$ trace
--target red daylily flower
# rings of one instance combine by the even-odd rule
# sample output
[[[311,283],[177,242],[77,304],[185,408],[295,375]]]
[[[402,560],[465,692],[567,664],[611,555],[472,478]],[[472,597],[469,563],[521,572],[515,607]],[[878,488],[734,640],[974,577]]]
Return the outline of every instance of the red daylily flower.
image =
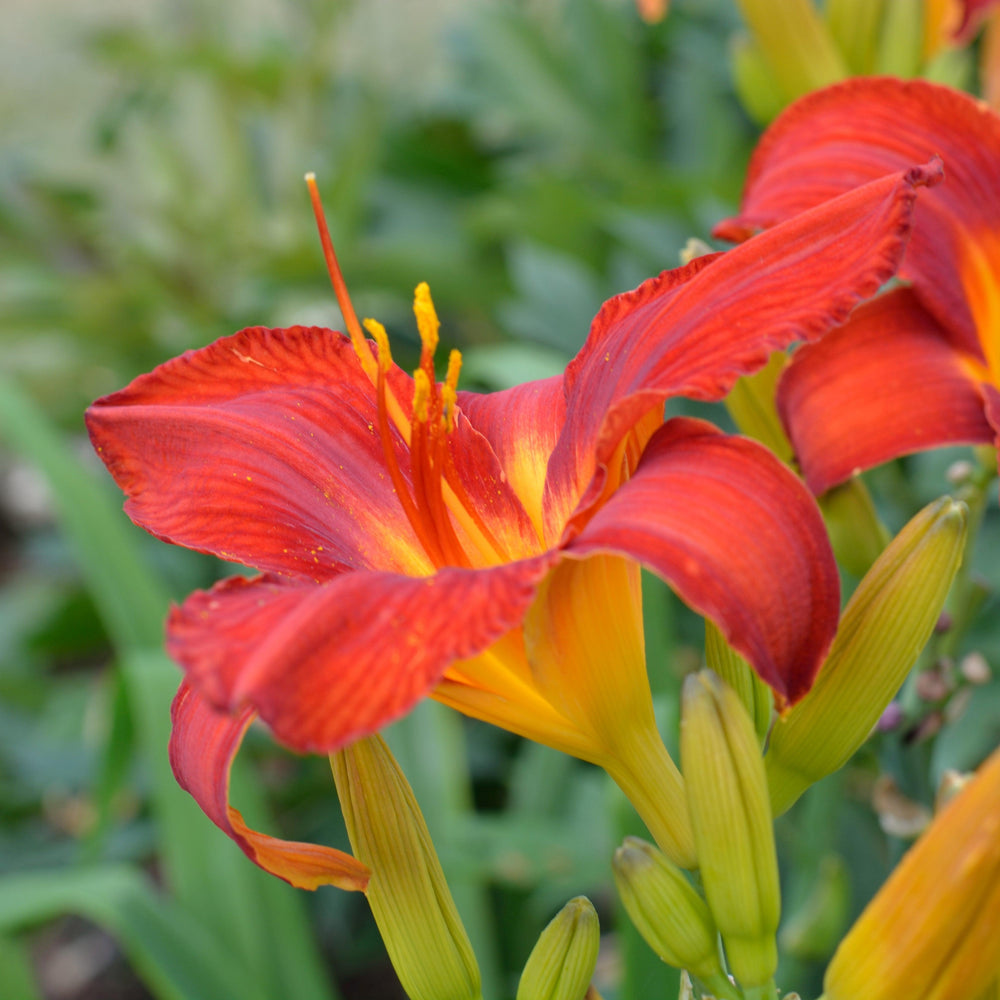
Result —
[[[996,442],[1000,427],[1000,117],[967,95],[928,82],[879,78],[853,80],[811,94],[790,107],[766,132],[751,161],[740,215],[718,226],[715,234],[736,241],[917,160],[941,156],[947,181],[921,198],[914,215],[913,231],[899,273],[911,286],[892,289],[855,311],[849,322],[817,343],[796,350],[778,388],[777,405],[809,486],[818,494],[848,479],[852,474],[907,453],[942,445]]]
[[[905,242],[916,188],[937,179],[935,168],[912,168],[823,205],[727,253],[703,257],[607,302],[594,321],[587,343],[562,376],[489,395],[456,391],[460,357],[454,352],[443,384],[433,374],[438,323],[424,285],[414,306],[424,348],[412,378],[392,363],[384,329],[368,320],[375,345],[363,338],[326,239],[327,256],[350,336],[319,328],[249,329],[173,360],[91,406],[86,418],[94,446],[125,493],[128,516],[159,538],[257,568],[262,576],[229,579],[172,609],[167,647],[186,673],[175,714],[172,757],[179,777],[215,821],[253,856],[224,796],[227,765],[252,714],[259,714],[280,741],[301,751],[328,752],[380,728],[428,694],[467,713],[600,764],[623,786],[666,851],[686,864],[694,861],[679,775],[656,734],[643,655],[639,564],[660,573],[691,607],[710,617],[783,699],[793,702],[806,693],[836,627],[839,599],[836,569],[815,503],[796,478],[763,447],[694,419],[663,420],[663,401],[674,394],[715,401],[777,348],[822,335],[894,273]],[[283,878],[298,864],[298,856],[281,856]],[[255,861],[274,870],[275,858],[256,854]],[[202,759],[204,741],[219,749]]]

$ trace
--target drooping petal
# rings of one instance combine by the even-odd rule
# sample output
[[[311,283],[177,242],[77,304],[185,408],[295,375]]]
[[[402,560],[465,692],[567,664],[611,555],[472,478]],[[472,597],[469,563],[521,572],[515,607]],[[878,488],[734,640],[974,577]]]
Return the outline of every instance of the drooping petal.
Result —
[[[347,572],[321,585],[283,582],[272,577],[228,579],[210,591],[196,592],[171,613],[168,623],[168,651],[181,664],[192,684],[216,705],[232,712],[251,704],[282,742],[301,751],[329,752],[394,720],[430,691],[451,662],[477,655],[520,622],[540,580],[557,555],[551,554],[486,570],[445,569],[423,579],[378,572]]]
[[[565,401],[562,375],[531,382],[504,391],[486,394],[467,392],[459,393],[458,404],[474,427],[486,437],[496,454],[507,480],[527,511],[540,537],[545,537],[542,510],[542,498],[548,461],[562,428],[565,416]],[[553,545],[558,538],[549,540]]]
[[[181,684],[172,706],[172,731],[169,748],[170,762],[179,784],[193,796],[206,815],[237,844],[252,861],[298,888],[311,889],[328,884],[351,890],[365,890],[370,873],[365,865],[344,852],[320,845],[276,839],[248,828],[239,811],[228,802],[230,768],[246,731],[255,716],[251,708],[244,709],[234,717],[216,712],[186,681]]]
[[[852,308],[893,274],[902,255],[917,187],[939,180],[939,164],[888,176],[800,215],[725,254],[699,259],[677,272],[669,272],[605,304],[595,320],[587,343],[567,371],[567,423],[550,461],[546,503],[567,518],[578,502],[581,516],[603,491],[603,467],[633,424],[672,394],[707,400],[721,399],[737,378],[764,365],[770,352],[794,341],[815,339],[845,319]]]
[[[249,329],[168,362],[92,406],[86,417],[94,446],[128,498],[125,510],[135,522],[162,539],[265,570],[311,580],[326,580],[343,566],[425,572],[431,568],[402,511],[386,469],[373,390],[346,338],[330,330],[297,327],[286,330]],[[409,469],[405,445],[393,431],[397,461],[403,470]]]
[[[807,691],[837,628],[840,580],[816,503],[795,476],[762,446],[748,439],[725,435],[706,422],[681,417],[668,421],[650,442],[634,476],[600,508],[566,552],[572,556],[606,551],[630,556],[664,577],[690,606],[716,622],[730,644],[748,660],[767,683],[793,703]]]
[[[986,361],[996,376],[1000,369],[1000,117],[968,95],[924,80],[854,79],[804,97],[780,116],[764,135],[750,163],[740,215],[718,226],[715,234],[731,240],[743,238],[759,228],[770,226],[868,181],[938,154],[944,161],[946,182],[920,197],[914,215],[913,233],[899,274],[912,282],[922,301],[963,350]]]
[[[985,417],[982,381],[986,374],[981,365],[957,352],[932,316],[920,305],[910,288],[892,291],[857,309],[847,324],[819,341],[797,350],[777,389],[777,404],[809,487],[818,495],[849,478],[854,473],[910,452],[940,445],[991,442],[995,435]]]

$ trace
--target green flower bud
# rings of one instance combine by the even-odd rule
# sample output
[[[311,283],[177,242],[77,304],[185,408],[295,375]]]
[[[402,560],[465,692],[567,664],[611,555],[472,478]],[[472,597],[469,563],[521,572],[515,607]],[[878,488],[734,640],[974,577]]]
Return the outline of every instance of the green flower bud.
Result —
[[[679,868],[654,846],[636,837],[628,837],[614,854],[613,865],[615,882],[623,905],[640,934],[661,959],[671,965],[689,971],[709,987],[715,986],[725,979],[720,959],[717,930],[707,905]],[[720,995],[729,995],[719,989]]]
[[[888,0],[880,35],[875,72],[879,74],[887,74],[910,77],[919,75],[924,56],[925,38],[923,10],[926,0]]]
[[[854,478],[829,491],[820,498],[819,503],[837,561],[854,576],[862,578],[891,540],[889,533],[879,518],[868,490],[860,479]]]
[[[873,72],[881,22],[884,15],[885,0],[826,0],[825,13],[830,32],[849,67],[852,74],[867,75]]]
[[[766,366],[753,374],[738,379],[725,400],[726,406],[741,433],[761,442],[786,464],[791,464],[793,457],[793,449],[780,420],[775,402],[776,386],[788,363],[788,357],[784,351],[776,351],[771,356]]]
[[[783,0],[780,4],[770,0],[738,0],[738,5],[747,24],[753,33],[787,102],[848,76],[848,70],[823,20],[810,0]]]
[[[382,738],[376,735],[359,741],[331,755],[331,765],[353,851],[373,872],[365,893],[391,961],[410,1000],[481,1000],[480,975],[476,959],[452,898],[424,820],[408,782]]]
[[[709,906],[723,939],[730,969],[743,987],[763,986],[771,980],[777,964],[776,932],[780,915],[780,892],[771,812],[760,745],[754,726],[738,695],[709,670],[688,677],[683,688],[681,735],[681,757],[701,874]]]
[[[968,515],[965,505],[943,497],[917,514],[884,551],[861,582],[844,611],[835,641],[811,691],[784,717],[774,723],[765,762],[773,812],[778,815],[787,809],[809,785],[841,767],[865,740],[902,683],[931,634],[963,555]]]
[[[731,648],[717,627],[706,618],[705,651],[707,666],[723,680],[736,692],[751,718],[759,740],[763,743],[771,724],[773,705],[773,697],[770,687],[763,682],[747,661]]]
[[[542,932],[525,966],[519,983],[516,1000],[584,1000],[595,969],[599,947],[599,922],[595,909],[587,898],[580,896],[569,901]]]

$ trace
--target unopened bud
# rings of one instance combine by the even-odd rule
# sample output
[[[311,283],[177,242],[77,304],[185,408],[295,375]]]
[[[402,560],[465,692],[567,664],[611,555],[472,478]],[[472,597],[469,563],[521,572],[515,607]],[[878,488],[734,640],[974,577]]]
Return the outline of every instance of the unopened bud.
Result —
[[[373,871],[365,893],[393,966],[410,1000],[481,1000],[480,971],[448,887],[426,825],[408,782],[382,738],[377,735],[360,740],[329,757],[353,852]]]
[[[614,878],[622,903],[639,933],[662,960],[675,967],[688,970],[708,985],[724,976],[719,957],[716,928],[707,905],[679,868],[654,846],[636,837],[628,837],[616,851],[613,860]]]
[[[863,578],[843,613],[836,638],[810,692],[788,714],[773,725],[765,761],[774,815],[784,812],[809,785],[842,766],[864,742],[904,680],[931,633],[962,557],[967,525],[967,507],[946,497],[926,507],[905,526]]]
[[[742,987],[764,986],[773,976],[777,962],[775,935],[780,917],[780,896],[776,854],[766,778],[758,739],[751,720],[739,697],[710,670],[688,676],[682,689],[681,758],[701,875],[710,910],[723,938],[730,969]]]
[[[779,6],[771,0],[739,0],[738,4],[745,20],[753,33],[786,100],[791,101],[800,96],[849,76],[848,71],[820,14],[809,0],[785,0]]]
[[[769,686],[762,680],[746,660],[730,647],[716,625],[706,618],[705,645],[706,664],[737,694],[753,721],[755,730],[762,744],[770,728],[773,706],[773,695]]]
[[[837,562],[856,577],[863,577],[890,541],[890,535],[879,517],[870,494],[862,480],[855,477],[830,490],[820,498],[819,503]]]
[[[597,960],[599,947],[599,922],[595,909],[587,898],[580,896],[569,901],[542,932],[525,966],[519,983],[516,1000],[583,1000],[593,975]]]

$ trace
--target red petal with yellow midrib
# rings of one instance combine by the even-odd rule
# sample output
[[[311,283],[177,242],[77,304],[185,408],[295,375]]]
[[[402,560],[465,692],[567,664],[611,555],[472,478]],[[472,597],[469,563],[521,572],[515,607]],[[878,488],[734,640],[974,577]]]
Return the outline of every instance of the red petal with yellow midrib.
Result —
[[[190,683],[217,706],[231,712],[251,704],[281,742],[300,751],[328,753],[397,719],[431,690],[451,662],[476,656],[521,622],[541,577],[558,556],[552,554],[487,570],[446,569],[422,579],[377,572],[348,572],[321,585],[283,582],[273,578],[230,578],[209,591],[195,592],[168,619],[168,650],[184,669]]]
[[[426,573],[433,567],[404,514],[385,460],[373,388],[347,339],[330,329],[296,327],[287,330],[249,329],[173,360],[134,381],[128,388],[97,401],[88,411],[87,420],[94,446],[128,497],[125,510],[134,521],[162,539],[275,573],[320,583],[347,568]],[[539,550],[536,534],[487,441],[460,415],[447,442],[466,496],[509,559]],[[405,419],[409,419],[413,380],[394,367],[388,374]],[[403,483],[410,489],[410,451],[396,428],[388,430]]]
[[[264,570],[310,580],[328,579],[344,566],[423,571],[430,568],[396,498],[385,465],[372,388],[346,338],[328,329],[295,327],[287,330],[248,329],[165,363],[122,390],[95,402],[86,417],[94,446],[127,497],[126,512],[138,524],[164,540]],[[394,434],[398,463],[408,469],[405,444]]]
[[[568,549],[568,553],[612,552],[630,556],[667,580],[686,603],[718,624],[732,646],[747,658],[764,680],[793,703],[808,691],[836,630],[839,613],[839,577],[817,504],[794,474],[761,445],[745,438],[726,435],[704,421],[675,417],[653,436],[635,473],[594,516]]]
[[[922,307],[910,289],[897,289],[859,308],[847,324],[816,343],[797,349],[779,384],[776,402],[807,482],[814,493],[821,494],[857,472],[911,452],[942,445],[992,442],[995,433],[985,417],[982,387],[972,373],[973,364],[962,359],[932,316]]]
[[[346,853],[324,846],[273,838],[247,827],[240,813],[228,803],[230,769],[246,730],[254,718],[252,710],[246,708],[235,716],[219,714],[184,681],[172,704],[172,731],[169,748],[170,762],[179,784],[192,795],[209,818],[239,845],[252,861],[298,888],[311,889],[327,884],[350,890],[365,890],[370,874],[365,865]]]
[[[459,392],[459,406],[479,432],[488,440],[497,456],[509,484],[528,512],[540,535],[545,535],[542,501],[548,461],[565,421],[565,401],[562,375],[547,379],[534,381],[503,391],[486,394]],[[548,545],[557,544],[562,524],[548,527]]]
[[[578,503],[580,515],[600,496],[603,486],[603,467],[634,422],[673,395],[713,401],[725,395],[737,378],[763,366],[772,351],[798,340],[814,340],[846,319],[851,309],[893,275],[904,250],[917,188],[940,180],[940,164],[932,164],[880,179],[797,216],[722,255],[703,258],[675,272],[669,272],[606,304],[595,320],[586,345],[567,371],[567,423],[550,461],[545,503],[568,518]]]
[[[716,227],[716,236],[741,240],[757,229],[773,225],[866,182],[937,155],[943,158],[946,182],[920,197],[914,214],[913,231],[899,274],[913,283],[921,299],[961,350],[973,355],[997,357],[1000,333],[986,305],[996,297],[1000,274],[1000,117],[968,95],[928,81],[877,78],[850,80],[808,95],[789,107],[766,132],[751,159],[740,214]],[[983,337],[994,346],[982,349]]]

